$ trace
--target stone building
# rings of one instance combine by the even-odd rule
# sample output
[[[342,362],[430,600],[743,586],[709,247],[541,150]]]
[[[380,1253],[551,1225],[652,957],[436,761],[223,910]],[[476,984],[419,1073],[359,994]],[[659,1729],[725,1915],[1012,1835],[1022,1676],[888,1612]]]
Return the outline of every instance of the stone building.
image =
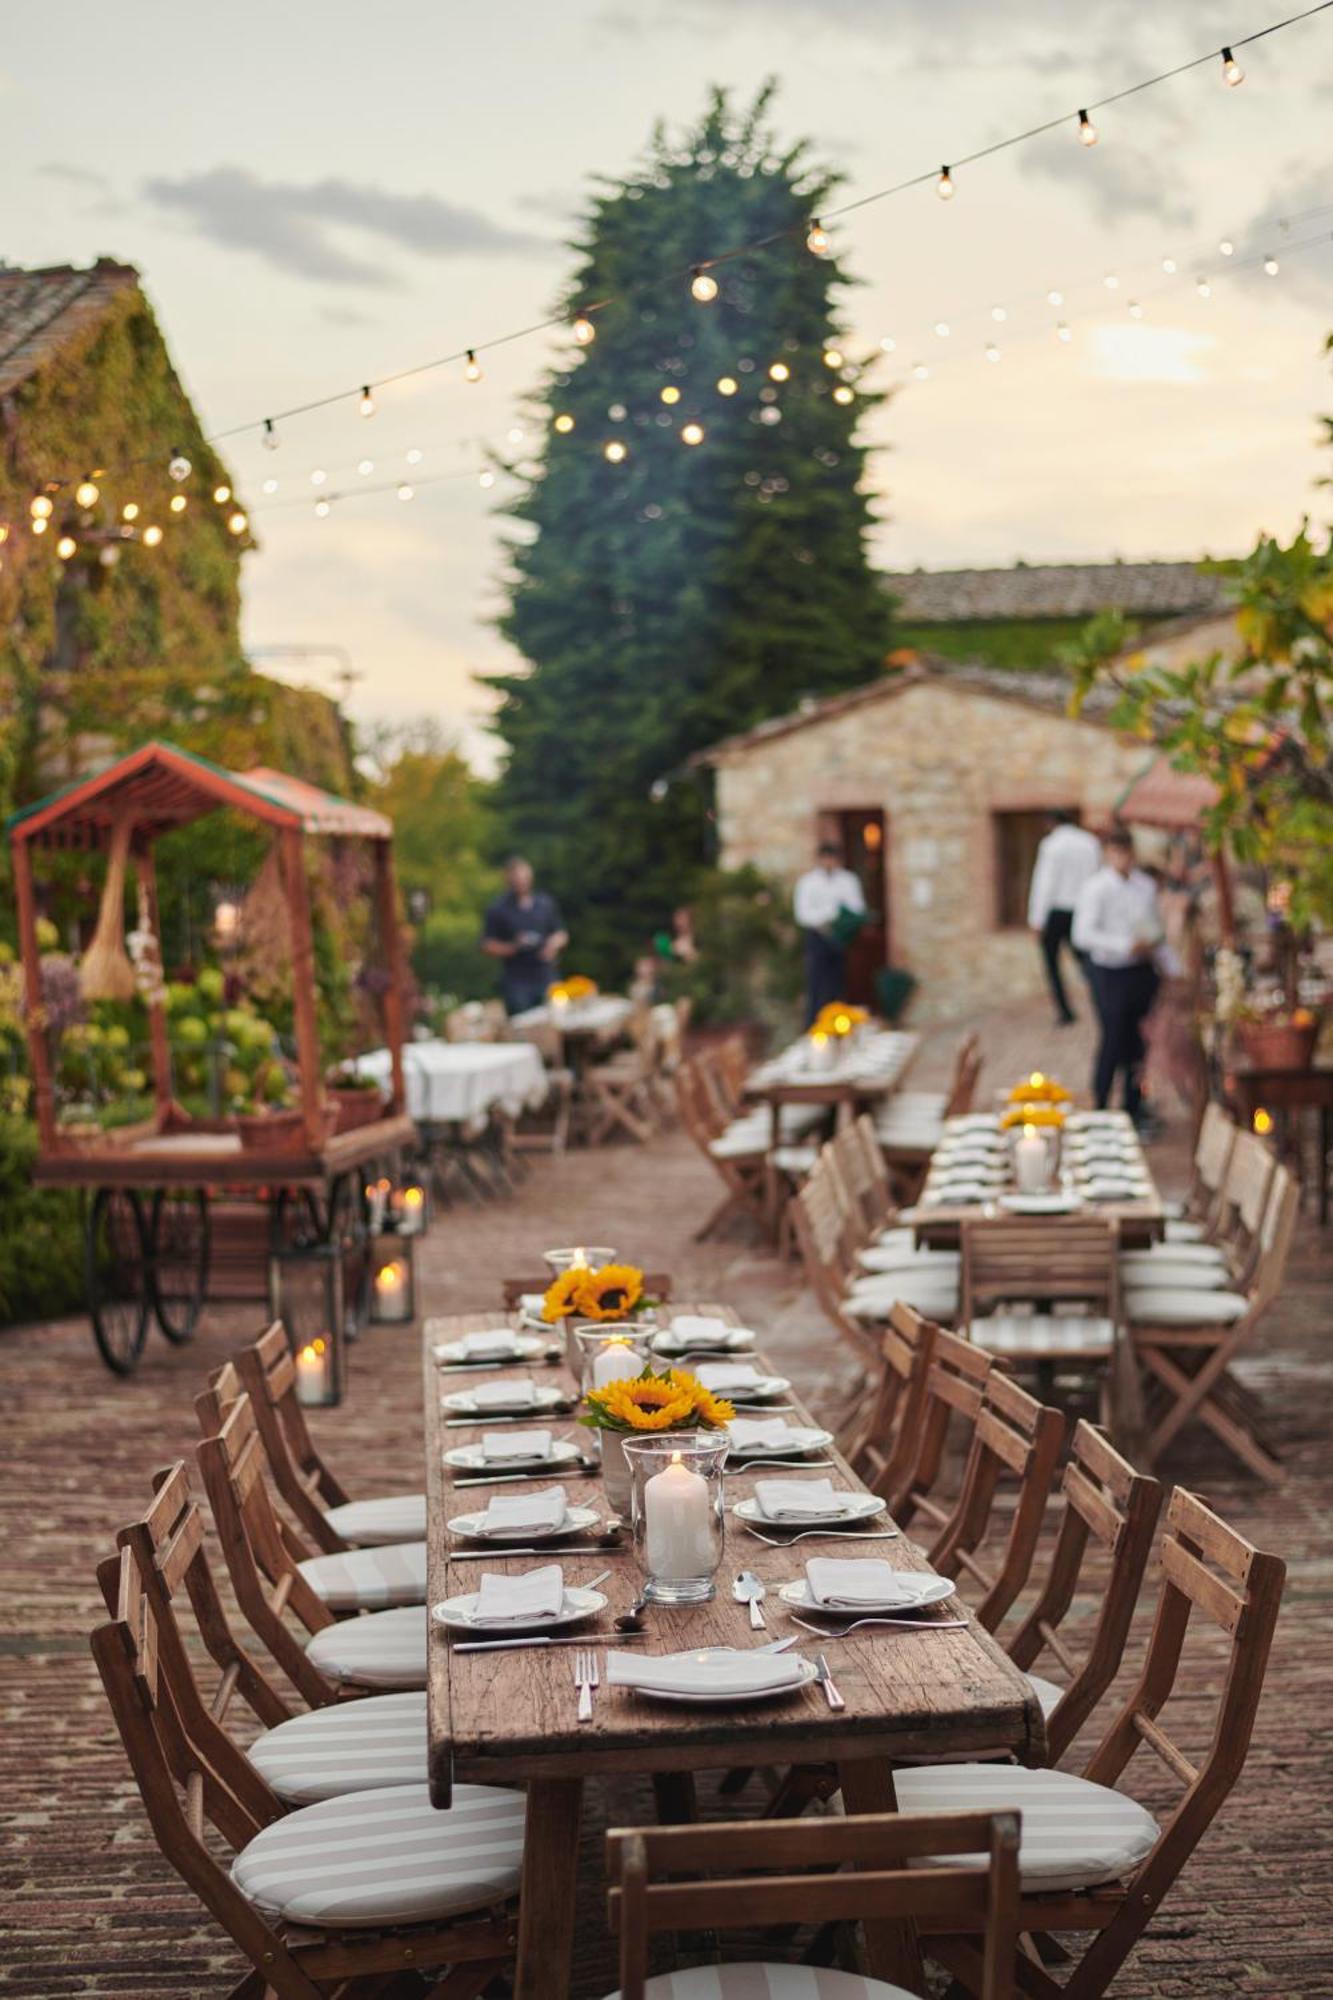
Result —
[[[865,885],[871,920],[852,950],[849,998],[872,998],[876,970],[887,964],[907,968],[920,983],[922,1005],[934,1019],[962,1016],[1005,995],[1019,999],[1042,987],[1040,959],[1026,927],[1026,898],[1034,851],[1054,807],[1073,808],[1094,829],[1109,823],[1125,790],[1153,759],[1150,749],[1109,729],[1096,702],[1077,720],[1067,713],[1068,684],[1057,678],[926,659],[846,694],[810,704],[715,745],[694,761],[714,771],[721,865],[751,865],[789,884],[810,863],[818,838],[834,837]]]

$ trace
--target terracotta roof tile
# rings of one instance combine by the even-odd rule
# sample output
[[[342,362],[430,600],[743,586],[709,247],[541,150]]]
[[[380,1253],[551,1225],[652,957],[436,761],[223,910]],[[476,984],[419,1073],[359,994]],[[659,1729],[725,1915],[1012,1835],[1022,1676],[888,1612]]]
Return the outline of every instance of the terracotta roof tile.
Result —
[[[64,344],[98,322],[120,291],[139,284],[138,273],[131,267],[103,258],[86,270],[63,266],[27,271],[0,267],[0,395],[11,391],[52,359]]]
[[[1228,604],[1223,577],[1203,573],[1194,563],[1147,562],[1020,566],[999,569],[923,570],[885,574],[884,584],[897,600],[897,614],[903,622],[952,623],[1000,619],[1087,618],[1103,610],[1117,610],[1129,616],[1165,617],[1218,609]]]

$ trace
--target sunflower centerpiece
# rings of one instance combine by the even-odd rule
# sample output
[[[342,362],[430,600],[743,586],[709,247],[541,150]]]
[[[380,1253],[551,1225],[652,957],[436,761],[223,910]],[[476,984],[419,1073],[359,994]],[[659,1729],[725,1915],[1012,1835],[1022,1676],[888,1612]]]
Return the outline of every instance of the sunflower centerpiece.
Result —
[[[732,1404],[713,1395],[691,1372],[667,1368],[658,1373],[649,1362],[637,1376],[612,1381],[587,1393],[581,1423],[598,1431],[608,1503],[630,1512],[634,1541],[645,1575],[645,1595],[655,1601],[683,1604],[711,1599],[724,1545],[723,1467],[728,1449],[727,1427],[734,1414]]]
[[[582,1370],[576,1330],[579,1326],[602,1325],[610,1327],[621,1325],[650,1326],[655,1320],[656,1301],[646,1296],[643,1270],[630,1264],[611,1262],[597,1267],[577,1263],[559,1274],[548,1288],[543,1298],[542,1319],[549,1325],[563,1328],[569,1362],[577,1374]]]

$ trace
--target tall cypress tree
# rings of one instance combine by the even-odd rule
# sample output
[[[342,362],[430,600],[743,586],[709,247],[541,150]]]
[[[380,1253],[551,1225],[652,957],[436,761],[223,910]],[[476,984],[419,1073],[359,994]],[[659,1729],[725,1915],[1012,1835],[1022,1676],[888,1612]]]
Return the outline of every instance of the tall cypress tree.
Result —
[[[615,978],[674,904],[687,899],[708,853],[708,795],[698,778],[656,783],[718,737],[874,676],[888,646],[888,603],[865,557],[869,516],[857,422],[875,398],[843,344],[832,295],[848,281],[832,257],[813,253],[806,240],[835,183],[799,146],[779,151],[765,122],[770,88],[742,115],[717,91],[698,127],[677,145],[657,131],[641,169],[595,200],[563,307],[571,322],[590,308],[597,338],[569,355],[544,381],[545,451],[511,511],[525,529],[512,541],[508,607],[500,626],[530,666],[500,679],[496,728],[508,750],[498,790],[501,824],[560,898],[573,934],[570,964]],[[766,246],[715,264],[713,299],[695,298],[690,271],[739,245]]]

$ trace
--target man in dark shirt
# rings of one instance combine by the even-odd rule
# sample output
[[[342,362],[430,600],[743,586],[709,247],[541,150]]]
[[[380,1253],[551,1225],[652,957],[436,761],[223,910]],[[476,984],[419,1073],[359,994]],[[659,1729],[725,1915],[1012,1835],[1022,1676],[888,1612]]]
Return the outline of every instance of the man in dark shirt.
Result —
[[[510,1017],[541,1005],[557,973],[558,956],[568,939],[558,907],[551,895],[534,889],[533,869],[525,859],[514,855],[505,865],[506,890],[486,908],[482,947],[487,954],[501,960],[501,992]]]

